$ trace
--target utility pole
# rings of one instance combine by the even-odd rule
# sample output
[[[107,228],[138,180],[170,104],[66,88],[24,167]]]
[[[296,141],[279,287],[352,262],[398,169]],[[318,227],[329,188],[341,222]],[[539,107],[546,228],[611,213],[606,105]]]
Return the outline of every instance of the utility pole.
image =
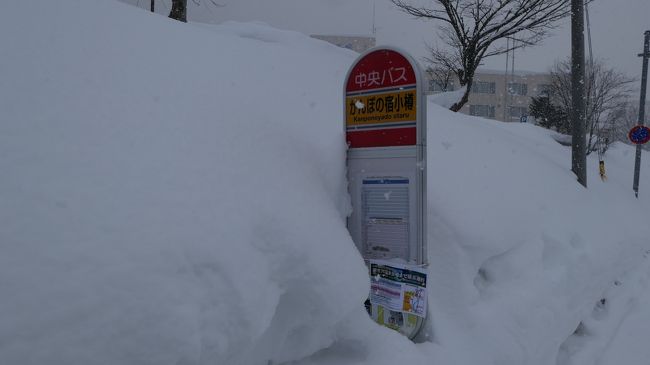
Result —
[[[151,0],[150,4],[150,8],[151,12],[155,12],[155,0]]]
[[[587,188],[586,163],[585,128],[585,72],[584,68],[585,60],[584,33],[584,0],[572,0],[571,5],[572,14],[571,31],[572,39],[571,43],[572,49],[572,63],[571,67],[572,91],[572,101],[571,120],[573,132],[572,139],[572,170],[576,175],[579,183]]]
[[[503,104],[503,122],[507,122],[506,111],[507,113],[508,97],[508,77],[509,61],[509,57],[510,37],[506,37],[506,64],[504,78],[504,90],[503,99],[504,97]]]
[[[170,11],[169,18],[171,18],[183,22],[187,22],[187,0],[172,0],[172,6]]]
[[[513,90],[508,86],[514,82],[515,62],[515,57],[516,39],[513,37],[506,37],[506,68],[504,78],[504,91],[503,114],[503,121],[507,122],[511,121],[512,117],[509,108],[509,100],[509,96],[512,96],[510,100],[514,105],[514,95]],[[510,81],[508,81],[509,63],[509,59],[511,55],[512,63],[510,73]],[[512,44],[509,42],[512,41]]]
[[[641,92],[640,97],[639,114],[638,125],[644,126],[645,112],[645,104],[647,85],[648,59],[650,56],[650,30],[644,32],[644,49],[643,53],[637,56],[643,57],[642,69]],[[636,148],[634,178],[633,189],[637,198],[638,198],[639,183],[640,167],[642,151],[642,144],[637,144]]]
[[[513,36],[512,41],[512,52],[511,67],[511,71],[510,86],[508,87],[508,91],[511,96],[510,100],[511,102],[512,108],[514,108],[515,102],[515,100],[514,95],[515,95],[514,91],[512,87],[515,81],[515,54],[516,44],[516,40]],[[508,116],[507,121],[510,122],[512,121],[512,113],[509,109],[508,112]]]

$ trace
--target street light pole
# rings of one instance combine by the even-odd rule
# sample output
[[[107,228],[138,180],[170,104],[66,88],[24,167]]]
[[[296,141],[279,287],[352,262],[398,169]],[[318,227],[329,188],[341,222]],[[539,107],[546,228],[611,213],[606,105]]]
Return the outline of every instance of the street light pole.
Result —
[[[585,128],[585,75],[584,66],[585,60],[584,37],[584,5],[583,0],[572,0],[572,24],[571,29],[572,39],[571,43],[572,47],[572,62],[571,69],[572,91],[572,100],[571,121],[573,129],[572,140],[572,170],[576,175],[579,183],[587,188],[586,163]]]
[[[151,0],[150,5],[151,12],[155,12],[155,0]]]
[[[645,112],[645,104],[647,85],[648,59],[650,56],[650,30],[644,32],[644,49],[643,53],[637,56],[643,57],[642,69],[641,92],[640,97],[639,114],[638,125],[644,126]],[[633,189],[637,198],[638,198],[639,182],[640,168],[642,149],[642,144],[637,144],[636,148],[634,178]]]

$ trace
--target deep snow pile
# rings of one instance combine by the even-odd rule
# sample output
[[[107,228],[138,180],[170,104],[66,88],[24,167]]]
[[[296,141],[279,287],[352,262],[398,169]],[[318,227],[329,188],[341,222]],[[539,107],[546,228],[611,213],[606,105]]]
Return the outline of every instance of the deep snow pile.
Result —
[[[349,210],[344,174],[344,146],[341,116],[342,78],[356,55],[296,33],[276,30],[257,24],[227,24],[215,27],[178,23],[111,0],[11,1],[0,14],[0,172],[0,364],[279,364],[393,364],[398,362],[448,364],[583,364],[600,355],[588,345],[601,343],[623,318],[624,309],[613,311],[606,325],[597,325],[600,299],[610,295],[614,304],[636,296],[635,291],[616,289],[648,273],[643,255],[649,247],[650,164],[645,154],[640,199],[634,199],[631,190],[632,148],[618,144],[608,154],[609,181],[602,183],[596,177],[596,161],[590,160],[590,188],[582,189],[568,170],[570,152],[552,140],[550,132],[528,125],[507,125],[453,113],[429,103],[429,209],[431,341],[416,345],[368,320],[361,305],[369,288],[365,268],[343,225]],[[582,320],[585,331],[571,336]]]
[[[199,363],[244,364],[300,358],[329,345],[335,338],[335,326],[360,307],[368,287],[365,269],[351,242],[343,222],[348,208],[341,162],[345,152],[336,108],[341,94],[337,83],[354,55],[299,34],[252,25],[211,28],[174,22],[114,1],[61,1],[15,1],[0,16],[1,71],[0,122],[0,364],[188,364]]]
[[[588,317],[598,302],[625,272],[639,264],[650,245],[647,221],[649,209],[648,192],[637,201],[631,190],[634,149],[617,143],[607,154],[608,180],[603,183],[598,176],[596,156],[589,156],[589,190],[582,189],[570,171],[570,149],[559,145],[551,138],[552,132],[524,124],[507,124],[445,113],[444,121],[436,123],[436,111],[430,109],[429,124],[433,123],[429,146],[430,185],[429,194],[431,253],[431,274],[435,279],[432,299],[434,334],[463,363],[475,362],[509,364],[556,364],[559,349],[578,326],[581,320]],[[641,191],[648,191],[650,184],[646,161]],[[473,351],[461,351],[471,343]]]

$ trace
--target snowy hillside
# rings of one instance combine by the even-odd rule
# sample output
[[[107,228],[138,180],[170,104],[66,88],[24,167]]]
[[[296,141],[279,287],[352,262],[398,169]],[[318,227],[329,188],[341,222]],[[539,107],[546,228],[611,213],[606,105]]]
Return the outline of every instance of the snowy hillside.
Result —
[[[579,186],[569,170],[570,151],[555,142],[548,131],[529,125],[510,125],[454,114],[430,101],[428,121],[430,300],[429,340],[415,345],[396,333],[373,323],[362,308],[369,286],[366,269],[344,226],[350,207],[346,191],[342,119],[342,86],[345,73],[357,55],[303,35],[256,24],[229,23],[218,26],[178,23],[113,0],[10,1],[0,14],[0,172],[0,364],[222,364],[226,365],[289,364],[559,364],[640,363],[650,356],[648,346],[628,338],[644,338],[650,321],[650,262],[644,257],[650,249],[650,156],[644,155],[639,200],[631,192],[633,148],[619,144],[607,153],[608,182],[597,179],[597,161],[590,159],[589,190]]]

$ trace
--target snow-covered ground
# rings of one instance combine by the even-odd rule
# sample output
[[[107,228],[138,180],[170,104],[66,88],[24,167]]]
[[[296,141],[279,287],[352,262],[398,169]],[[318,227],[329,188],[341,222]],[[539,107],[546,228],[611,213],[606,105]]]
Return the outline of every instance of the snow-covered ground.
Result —
[[[350,208],[346,192],[342,114],[343,76],[357,55],[306,36],[257,24],[228,23],[218,26],[182,24],[112,0],[9,1],[0,13],[0,284],[0,364],[242,364],[510,364],[643,364],[650,354],[644,340],[650,332],[650,225],[650,155],[644,154],[639,200],[631,192],[634,149],[618,143],[606,154],[608,181],[598,179],[595,156],[589,159],[589,189],[581,188],[570,171],[570,151],[553,140],[552,132],[529,125],[507,124],[452,113],[430,100],[428,122],[430,301],[429,341],[417,344],[370,321],[363,308],[369,285],[364,265],[344,226]]]

